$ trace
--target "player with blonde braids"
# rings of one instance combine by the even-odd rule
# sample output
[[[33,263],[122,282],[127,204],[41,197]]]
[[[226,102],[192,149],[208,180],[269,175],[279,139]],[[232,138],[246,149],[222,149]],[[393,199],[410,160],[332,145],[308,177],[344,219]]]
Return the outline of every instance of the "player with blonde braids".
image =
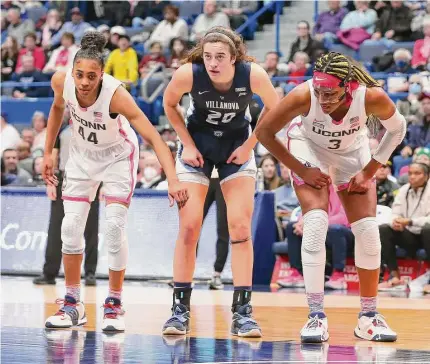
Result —
[[[373,78],[356,62],[340,53],[331,52],[320,57],[315,64],[313,78],[297,87],[285,97],[277,107],[269,112],[258,126],[256,132],[257,137],[268,150],[291,170],[294,186],[303,211],[303,226],[302,261],[306,292],[310,313],[307,322],[301,331],[301,342],[320,342],[328,340],[328,325],[323,305],[324,291],[325,243],[328,226],[328,202],[329,184],[334,183],[344,207],[355,238],[355,260],[360,282],[361,311],[354,334],[363,339],[375,341],[395,341],[398,335],[389,328],[383,316],[376,311],[379,271],[381,260],[381,245],[376,217],[376,190],[373,176],[381,165],[386,163],[397,145],[401,143],[406,131],[406,122],[388,96]],[[369,126],[382,123],[386,132],[376,152],[371,157],[369,145]],[[276,138],[276,133],[293,120],[288,129],[286,146]]]

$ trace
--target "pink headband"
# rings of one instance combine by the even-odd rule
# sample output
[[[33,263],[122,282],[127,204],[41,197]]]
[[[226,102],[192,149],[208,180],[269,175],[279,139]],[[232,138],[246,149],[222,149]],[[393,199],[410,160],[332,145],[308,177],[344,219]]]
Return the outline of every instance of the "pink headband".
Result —
[[[313,85],[316,86],[321,87],[334,88],[340,86],[342,80],[332,75],[321,72],[316,71],[313,75]],[[346,83],[344,87],[346,92],[346,101],[349,105],[352,101],[352,92],[356,90],[360,84],[355,79]]]

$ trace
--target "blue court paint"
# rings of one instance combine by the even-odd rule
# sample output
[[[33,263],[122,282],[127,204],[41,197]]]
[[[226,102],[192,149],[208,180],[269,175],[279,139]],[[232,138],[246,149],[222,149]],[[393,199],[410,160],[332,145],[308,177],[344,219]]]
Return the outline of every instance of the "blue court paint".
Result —
[[[430,351],[399,350],[390,345],[373,347],[364,341],[358,341],[355,346],[337,346],[310,344],[301,345],[297,343],[282,341],[272,342],[251,340],[194,338],[186,337],[168,337],[145,335],[128,335],[124,333],[111,335],[79,329],[75,330],[52,330],[11,327],[1,327],[1,362],[9,364],[70,363],[90,364],[94,363],[115,364],[142,363],[146,364],[181,363],[307,363],[345,362],[349,363],[364,362],[373,362],[377,359],[389,363],[406,363],[430,362]]]

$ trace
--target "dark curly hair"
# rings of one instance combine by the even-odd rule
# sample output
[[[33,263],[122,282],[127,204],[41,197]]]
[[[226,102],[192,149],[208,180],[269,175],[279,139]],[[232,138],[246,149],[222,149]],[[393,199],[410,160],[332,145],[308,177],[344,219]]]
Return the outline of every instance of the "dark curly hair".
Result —
[[[86,33],[83,37],[81,41],[81,47],[76,54],[74,59],[74,63],[81,59],[89,59],[98,61],[101,67],[104,68],[103,52],[106,42],[104,35],[100,32],[96,31],[91,31]]]

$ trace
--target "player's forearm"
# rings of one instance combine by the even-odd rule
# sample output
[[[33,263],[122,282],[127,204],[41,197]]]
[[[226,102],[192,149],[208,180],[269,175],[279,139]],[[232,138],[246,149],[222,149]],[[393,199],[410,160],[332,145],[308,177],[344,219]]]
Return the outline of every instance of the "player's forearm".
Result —
[[[376,171],[380,168],[381,164],[381,163],[374,159],[371,159],[369,163],[363,168],[363,171],[368,178],[373,178],[373,177],[376,173]]]
[[[302,176],[304,171],[306,167],[299,161],[288,151],[280,140],[276,136],[273,132],[269,131],[264,128],[258,128],[256,131],[256,135],[258,139],[268,151],[286,166],[298,175]]]
[[[53,150],[54,145],[60,129],[63,117],[64,111],[64,107],[59,107],[55,105],[52,105],[48,119],[45,146],[44,150],[45,154],[51,155]]]
[[[172,126],[175,130],[181,142],[185,147],[191,145],[195,145],[193,140],[190,135],[186,127],[184,119],[178,105],[175,108],[169,105],[165,105],[165,112],[168,119]]]
[[[161,136],[152,141],[152,146],[156,153],[160,163],[165,173],[168,182],[172,181],[177,180],[177,177],[175,167],[175,163],[173,159],[172,154],[169,148],[166,143],[162,140]]]

